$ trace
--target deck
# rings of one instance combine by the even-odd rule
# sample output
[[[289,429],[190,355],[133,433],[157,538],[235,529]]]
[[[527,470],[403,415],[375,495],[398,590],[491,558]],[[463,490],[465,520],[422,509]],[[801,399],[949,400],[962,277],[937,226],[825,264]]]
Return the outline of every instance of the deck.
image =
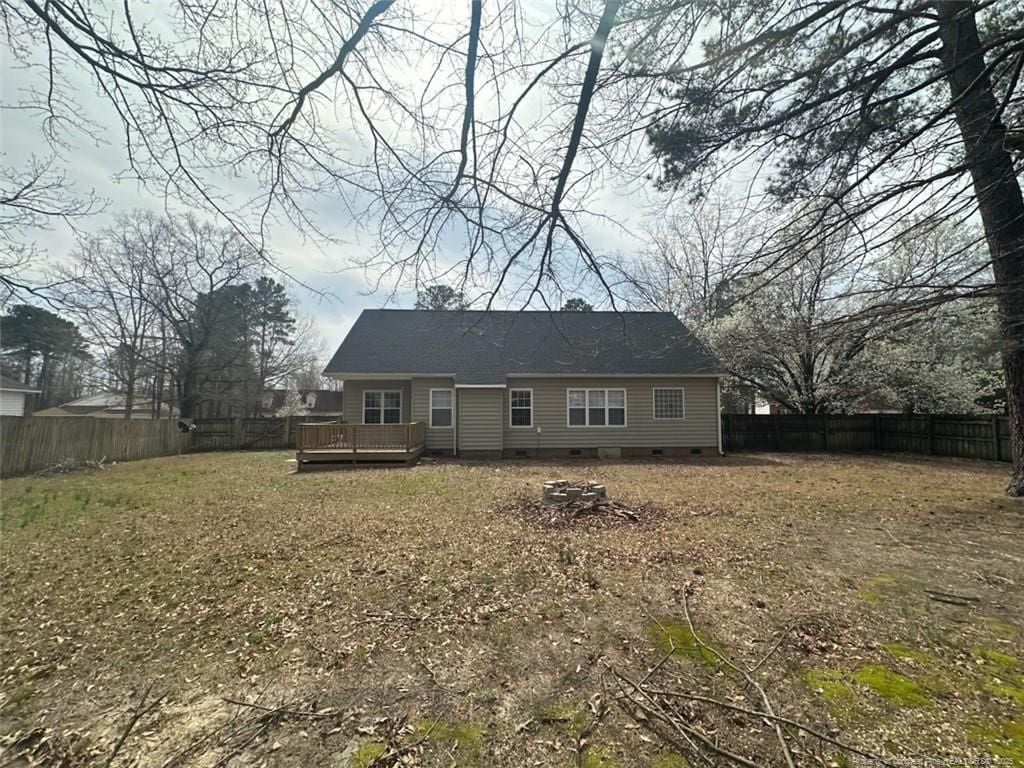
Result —
[[[393,463],[412,464],[425,452],[426,425],[423,421],[410,423],[388,424],[307,423],[298,425],[296,437],[297,456],[297,470],[311,469],[313,465],[379,463]]]

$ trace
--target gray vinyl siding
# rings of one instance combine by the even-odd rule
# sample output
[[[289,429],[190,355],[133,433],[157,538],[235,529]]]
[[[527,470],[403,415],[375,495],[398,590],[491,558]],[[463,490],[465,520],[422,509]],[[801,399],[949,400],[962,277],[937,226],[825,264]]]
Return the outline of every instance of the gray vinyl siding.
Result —
[[[423,421],[427,426],[427,432],[426,445],[428,450],[439,450],[450,451],[454,450],[455,431],[453,427],[443,428],[430,428],[430,389],[452,389],[454,394],[454,384],[452,378],[413,378],[412,383],[412,421]]]
[[[509,391],[503,391],[504,449],[631,447],[646,448],[699,447],[717,447],[719,418],[715,377],[680,377],[664,378],[642,377],[573,377],[539,378],[509,378],[509,389],[533,389],[533,429],[509,426]],[[626,389],[626,426],[567,427],[567,390],[587,388]],[[654,420],[653,415],[653,388],[680,387],[684,388],[685,416],[684,420]],[[542,430],[539,436],[535,430],[539,426]]]
[[[502,447],[503,399],[508,395],[505,389],[485,388],[467,388],[458,390],[458,438],[460,451],[499,451]]]
[[[363,392],[367,390],[379,390],[394,391],[398,390],[402,391],[401,406],[401,422],[410,422],[412,402],[411,393],[411,385],[409,380],[344,380],[344,397],[343,404],[345,421],[350,423],[359,424],[363,423]]]
[[[0,416],[24,416],[25,394],[21,392],[2,391],[0,394]]]

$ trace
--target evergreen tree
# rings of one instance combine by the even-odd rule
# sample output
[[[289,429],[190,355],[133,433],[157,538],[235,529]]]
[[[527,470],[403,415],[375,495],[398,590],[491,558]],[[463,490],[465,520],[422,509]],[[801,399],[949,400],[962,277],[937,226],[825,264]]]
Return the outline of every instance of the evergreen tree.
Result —
[[[46,407],[75,398],[81,392],[84,363],[90,360],[87,344],[76,325],[45,309],[25,304],[13,306],[0,320],[4,370],[16,378],[41,390],[38,402],[39,407]]]

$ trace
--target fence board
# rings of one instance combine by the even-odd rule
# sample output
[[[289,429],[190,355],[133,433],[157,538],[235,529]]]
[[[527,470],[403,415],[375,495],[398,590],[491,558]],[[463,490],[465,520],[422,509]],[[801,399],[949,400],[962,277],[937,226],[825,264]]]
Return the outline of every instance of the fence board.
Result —
[[[195,420],[195,428],[191,433],[191,450],[200,451],[262,449],[282,449],[295,448],[295,437],[297,424],[304,423],[337,422],[338,418],[334,416],[307,416],[246,418],[212,418]]]
[[[1011,455],[1008,417],[948,414],[922,415],[885,414],[831,415],[825,416],[722,414],[725,449],[733,451],[766,450],[801,451],[811,450],[850,451],[876,450],[917,453],[990,460],[1010,461]]]
[[[188,449],[188,436],[181,433],[175,420],[105,419],[86,417],[26,417],[0,416],[0,478],[40,471],[68,459],[82,461],[121,461],[176,454]]]

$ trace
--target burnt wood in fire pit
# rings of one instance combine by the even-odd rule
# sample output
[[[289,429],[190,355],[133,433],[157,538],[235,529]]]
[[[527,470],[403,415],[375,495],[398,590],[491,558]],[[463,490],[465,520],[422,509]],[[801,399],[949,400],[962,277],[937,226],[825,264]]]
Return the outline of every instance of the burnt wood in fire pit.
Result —
[[[605,486],[591,482],[572,482],[565,480],[554,480],[543,483],[543,499],[546,504],[562,504],[574,501],[592,502],[606,499],[606,491]]]

